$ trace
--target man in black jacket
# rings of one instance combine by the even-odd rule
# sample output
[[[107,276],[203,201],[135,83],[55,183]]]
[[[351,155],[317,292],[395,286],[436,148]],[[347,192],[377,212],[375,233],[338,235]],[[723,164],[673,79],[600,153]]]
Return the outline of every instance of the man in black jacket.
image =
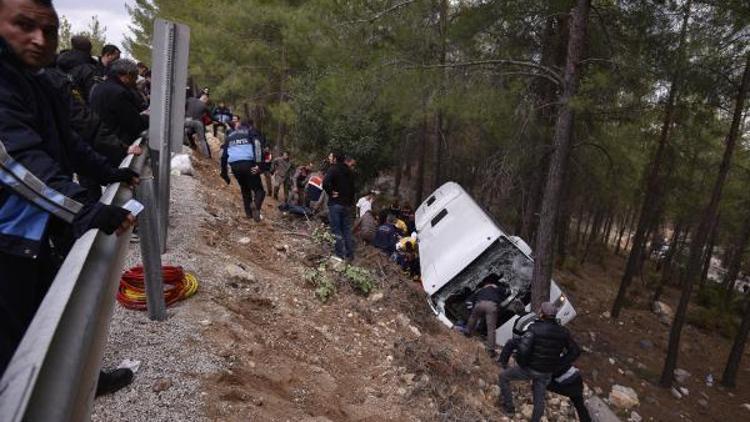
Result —
[[[505,345],[499,360],[504,369],[499,378],[502,400],[502,409],[509,414],[515,413],[510,385],[510,381],[525,380],[532,380],[533,402],[534,406],[531,421],[538,422],[544,414],[545,398],[545,391],[552,378],[552,374],[556,372],[562,367],[569,366],[580,354],[580,349],[573,340],[567,329],[559,325],[556,319],[557,309],[551,302],[544,302],[540,309],[540,319],[530,325],[522,337],[510,341]],[[508,359],[515,348],[517,365],[508,369]]]
[[[4,371],[32,319],[72,242],[71,238],[80,236],[90,228],[97,228],[109,234],[125,232],[135,221],[128,211],[116,206],[85,201],[87,191],[73,181],[73,172],[87,175],[103,183],[136,181],[138,175],[127,169],[115,169],[85,144],[70,128],[69,100],[59,95],[42,69],[52,63],[57,45],[58,18],[49,0],[1,0],[0,5],[0,269],[0,372]],[[131,381],[133,372],[121,372],[100,376],[100,392],[110,391]]]
[[[476,329],[477,324],[481,318],[485,318],[487,332],[486,335],[486,349],[492,358],[496,356],[495,348],[496,344],[495,337],[497,326],[500,305],[508,296],[508,292],[507,288],[499,283],[500,279],[496,274],[493,273],[486,276],[479,285],[480,287],[466,302],[467,306],[471,311],[470,317],[466,329],[466,335],[471,336]]]
[[[94,85],[101,80],[98,75],[98,62],[91,55],[92,46],[89,38],[83,35],[77,35],[70,38],[71,50],[61,52],[57,59],[57,65],[60,70],[71,76],[72,91],[78,101],[84,104],[88,104],[89,96]]]
[[[323,188],[328,195],[329,221],[332,232],[336,240],[335,245],[335,253],[339,258],[350,260],[354,259],[354,241],[352,232],[355,198],[354,175],[352,169],[355,164],[353,159],[346,159],[342,153],[332,153],[335,163],[327,172],[323,182]]]
[[[94,144],[95,150],[106,157],[113,164],[119,164],[127,154],[129,146],[148,128],[148,118],[140,113],[137,99],[133,93],[138,74],[136,63],[128,59],[118,59],[111,63],[109,77],[103,82],[95,86],[91,94],[91,109],[100,120],[100,126]]]

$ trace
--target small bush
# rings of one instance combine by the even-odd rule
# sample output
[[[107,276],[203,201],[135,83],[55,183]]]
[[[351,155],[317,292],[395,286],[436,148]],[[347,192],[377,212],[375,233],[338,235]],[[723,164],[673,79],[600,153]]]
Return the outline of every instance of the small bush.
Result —
[[[305,270],[303,277],[308,284],[315,288],[315,294],[318,299],[325,303],[336,293],[336,287],[333,281],[328,276],[326,273],[326,269],[325,264],[321,264],[316,268]]]
[[[366,268],[351,265],[347,265],[344,273],[350,285],[351,285],[357,290],[367,295],[375,288],[375,280],[371,273]]]
[[[335,238],[333,234],[323,225],[319,225],[313,229],[312,237],[317,243],[321,244],[325,244],[334,245],[335,243]]]

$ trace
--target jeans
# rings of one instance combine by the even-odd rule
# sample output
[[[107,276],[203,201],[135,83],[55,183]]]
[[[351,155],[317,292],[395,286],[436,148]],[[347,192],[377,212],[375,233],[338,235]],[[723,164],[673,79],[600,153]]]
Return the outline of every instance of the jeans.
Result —
[[[336,239],[335,246],[335,254],[342,259],[352,259],[354,256],[354,250],[355,244],[352,233],[353,219],[353,207],[336,204],[329,204],[329,222],[332,233]]]
[[[263,201],[265,197],[265,193],[261,182],[260,175],[252,173],[250,162],[238,162],[234,164],[230,164],[233,173],[240,187],[246,216],[253,218],[253,205],[259,217]]]
[[[510,389],[510,381],[528,380],[532,380],[533,398],[533,409],[531,422],[539,422],[544,413],[545,401],[545,392],[547,387],[551,380],[551,374],[540,373],[535,371],[517,366],[514,366],[502,371],[499,377],[499,383],[503,404],[507,408],[513,408],[513,402],[512,393]]]
[[[548,390],[561,395],[568,397],[575,408],[580,422],[591,422],[591,417],[585,405],[585,401],[583,393],[583,378],[578,374],[574,379],[570,380],[561,384],[553,381],[548,385]]]
[[[495,337],[498,317],[498,304],[492,301],[479,301],[472,310],[468,323],[468,333],[470,336],[474,332],[477,323],[481,317],[485,318],[487,330],[486,341],[486,348],[493,351],[496,347]]]

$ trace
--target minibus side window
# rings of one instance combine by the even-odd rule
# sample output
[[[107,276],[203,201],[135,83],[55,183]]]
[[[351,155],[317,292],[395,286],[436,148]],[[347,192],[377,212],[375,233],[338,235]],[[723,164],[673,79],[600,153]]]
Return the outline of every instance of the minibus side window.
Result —
[[[432,227],[435,227],[448,213],[447,209],[442,209],[431,221],[431,223]]]
[[[435,196],[433,195],[426,201],[427,205],[427,206],[431,206],[436,200]]]

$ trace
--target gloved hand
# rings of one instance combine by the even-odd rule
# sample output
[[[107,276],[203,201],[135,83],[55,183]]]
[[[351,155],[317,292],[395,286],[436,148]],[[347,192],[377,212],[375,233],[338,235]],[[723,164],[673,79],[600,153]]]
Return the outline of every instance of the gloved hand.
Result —
[[[136,185],[139,181],[139,174],[136,172],[128,168],[118,168],[113,174],[106,182],[109,183],[121,182],[130,184],[131,185]]]
[[[114,205],[103,205],[95,214],[91,222],[90,228],[97,228],[109,235],[115,232],[127,220],[130,213],[128,210]]]
[[[227,173],[228,172],[221,172],[220,176],[226,183],[228,186],[230,183],[230,179]]]

